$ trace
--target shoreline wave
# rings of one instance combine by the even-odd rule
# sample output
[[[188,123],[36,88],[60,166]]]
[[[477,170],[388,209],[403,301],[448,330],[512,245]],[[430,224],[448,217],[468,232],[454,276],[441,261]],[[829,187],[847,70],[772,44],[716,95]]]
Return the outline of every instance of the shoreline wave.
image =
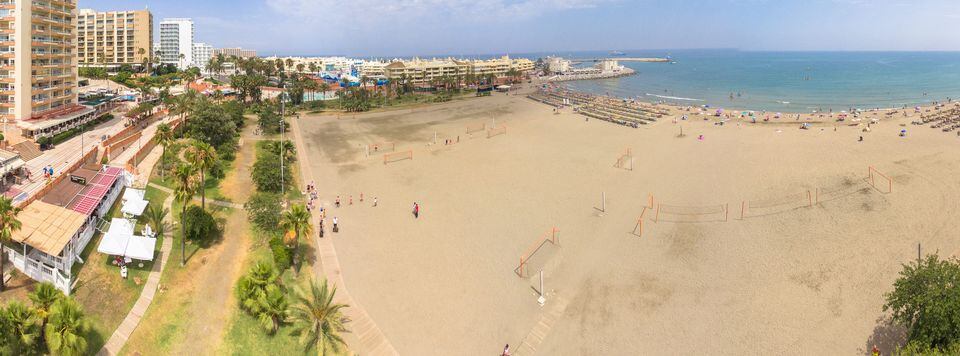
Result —
[[[698,101],[702,102],[706,100],[701,99],[689,98],[679,97],[669,96],[665,96],[648,93],[645,93],[646,96],[650,96],[659,98],[664,99],[676,100],[691,101]]]

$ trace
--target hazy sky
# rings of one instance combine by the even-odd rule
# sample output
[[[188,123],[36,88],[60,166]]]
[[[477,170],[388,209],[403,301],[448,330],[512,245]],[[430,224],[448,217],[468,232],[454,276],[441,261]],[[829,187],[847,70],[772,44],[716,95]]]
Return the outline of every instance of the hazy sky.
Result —
[[[129,10],[149,7],[158,23],[164,17],[191,17],[196,23],[196,40],[220,47],[240,46],[257,49],[261,55],[313,55],[398,56],[444,54],[484,54],[595,50],[634,49],[733,48],[752,50],[960,50],[960,0],[549,0],[79,0],[79,7],[101,10]]]

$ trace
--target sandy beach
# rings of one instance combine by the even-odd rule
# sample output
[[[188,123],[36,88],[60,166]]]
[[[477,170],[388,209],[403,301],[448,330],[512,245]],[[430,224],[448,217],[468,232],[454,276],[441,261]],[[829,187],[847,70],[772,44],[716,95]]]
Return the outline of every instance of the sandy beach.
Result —
[[[883,323],[883,299],[904,263],[916,258],[918,242],[926,254],[957,255],[960,242],[953,233],[960,225],[951,215],[960,207],[956,178],[960,173],[960,140],[939,130],[909,124],[920,116],[885,116],[867,132],[826,119],[814,120],[807,131],[792,119],[753,124],[734,118],[722,127],[698,117],[680,120],[686,110],[669,106],[667,116],[636,129],[578,116],[569,108],[558,111],[519,95],[497,95],[418,108],[353,115],[303,115],[298,125],[307,151],[301,154],[311,168],[329,219],[338,216],[341,232],[326,235],[334,240],[346,287],[400,354],[498,354],[507,342],[515,354],[562,355],[603,354],[863,354],[875,343],[886,353],[903,336]],[[547,231],[559,228],[559,246],[547,242],[530,257],[525,278],[517,275],[520,256]],[[413,150],[413,158],[384,164],[383,153],[367,154],[368,144],[394,143],[397,151]],[[486,130],[467,134],[467,127],[506,127],[506,133],[488,138]],[[633,170],[614,167],[628,147],[633,152]],[[537,305],[538,270],[545,277],[545,306]],[[879,175],[869,184],[869,166],[893,180],[891,193]],[[354,203],[332,208],[337,195]],[[414,201],[422,207],[419,219],[411,214]],[[643,231],[639,237],[635,229],[642,213]]]

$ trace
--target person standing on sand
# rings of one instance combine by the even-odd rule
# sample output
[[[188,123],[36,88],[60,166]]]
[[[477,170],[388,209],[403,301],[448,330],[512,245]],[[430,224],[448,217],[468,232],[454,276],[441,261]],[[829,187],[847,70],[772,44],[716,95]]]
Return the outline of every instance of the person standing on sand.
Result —
[[[509,344],[506,344],[502,353],[501,356],[509,356],[511,355],[509,349]]]
[[[376,197],[374,198],[373,207],[376,207],[378,203],[378,198]]]
[[[340,196],[338,195],[335,201],[335,205],[338,209],[340,206]]]
[[[338,231],[338,219],[335,215],[335,217],[333,217],[333,232],[337,233]]]
[[[416,220],[419,216],[419,207],[418,203],[414,202],[413,211],[413,213]]]

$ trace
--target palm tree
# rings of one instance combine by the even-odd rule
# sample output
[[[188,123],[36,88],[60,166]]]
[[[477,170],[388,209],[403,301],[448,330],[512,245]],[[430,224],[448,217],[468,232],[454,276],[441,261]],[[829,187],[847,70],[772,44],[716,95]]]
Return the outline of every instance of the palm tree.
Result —
[[[157,130],[155,136],[156,143],[162,146],[161,161],[161,171],[160,169],[161,180],[163,180],[165,168],[164,165],[166,154],[167,149],[174,141],[173,132],[169,124],[165,123],[162,123],[157,126]]]
[[[147,223],[153,226],[153,229],[156,235],[154,236],[163,236],[166,226],[165,221],[164,221],[169,212],[169,210],[159,205],[150,204],[147,208],[145,212],[144,217]]]
[[[186,227],[185,214],[187,206],[194,196],[196,189],[196,167],[188,163],[180,163],[173,173],[174,181],[175,179],[174,195],[176,200],[182,203],[181,210],[181,266],[185,265],[185,238]]]
[[[277,284],[269,284],[266,288],[264,293],[259,296],[258,301],[260,311],[259,318],[262,326],[267,330],[269,334],[274,334],[283,322],[288,318],[289,306],[286,296],[282,289]]]
[[[8,337],[8,345],[12,354],[35,354],[39,345],[38,341],[41,337],[41,331],[40,322],[35,312],[24,304],[18,301],[13,301],[8,304],[5,310],[0,310],[3,314],[0,321],[4,321],[3,326],[7,332],[4,332]]]
[[[12,238],[13,232],[21,229],[22,225],[16,216],[20,213],[21,208],[15,206],[12,201],[4,196],[0,196],[0,292],[5,288],[5,284],[3,276],[4,272],[3,266],[4,264],[4,259],[6,255],[3,251],[4,250],[3,243],[9,242]]]
[[[201,195],[202,208],[205,210],[205,172],[213,167],[217,162],[217,154],[215,149],[210,145],[201,141],[193,140],[190,147],[186,148],[185,157],[199,172],[200,176],[200,180],[198,188]]]
[[[28,295],[40,324],[41,329],[40,331],[42,339],[47,330],[45,329],[52,311],[52,307],[58,301],[65,298],[65,295],[52,284],[48,282],[42,282]]]
[[[284,241],[287,245],[287,247],[293,249],[293,260],[295,265],[298,265],[298,258],[297,253],[299,245],[299,240],[302,235],[308,236],[312,233],[311,216],[303,205],[293,205],[289,211],[285,212],[281,215],[280,224],[281,228],[287,231],[294,231],[295,241]]]
[[[315,63],[311,62],[310,64],[309,62],[308,68],[310,72],[310,73],[314,74],[318,72],[318,65]]]
[[[148,68],[149,58],[145,56],[146,52],[146,50],[142,47],[137,49],[137,52],[140,57],[141,55],[142,61],[142,66],[141,70],[149,72],[148,71],[150,70]]]
[[[87,343],[85,336],[89,331],[91,327],[89,321],[85,318],[82,310],[78,303],[68,298],[64,298],[57,301],[51,309],[49,321],[45,329],[46,338],[47,345],[51,353],[58,355],[83,355],[87,353]]]
[[[336,286],[329,290],[326,279],[319,286],[311,279],[309,292],[298,291],[297,304],[291,308],[291,318],[295,324],[293,334],[300,336],[300,343],[307,347],[316,346],[318,355],[337,354],[345,343],[340,336],[340,332],[348,332],[344,325],[346,321],[340,310],[349,306],[345,304],[334,303],[333,299],[336,292]]]
[[[300,63],[296,65],[296,69],[298,73],[303,73],[305,66],[303,63]]]

